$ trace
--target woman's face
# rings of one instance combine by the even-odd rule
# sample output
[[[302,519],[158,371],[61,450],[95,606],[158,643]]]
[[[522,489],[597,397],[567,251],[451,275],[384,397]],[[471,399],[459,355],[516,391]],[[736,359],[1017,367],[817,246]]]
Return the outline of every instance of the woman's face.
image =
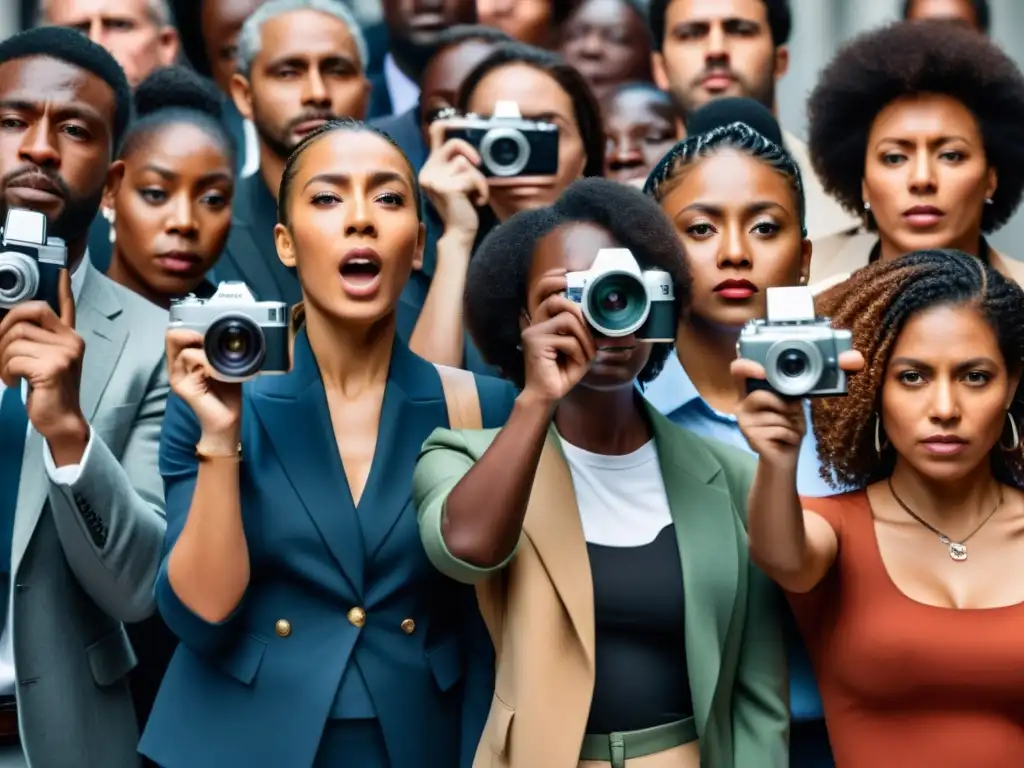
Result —
[[[942,95],[922,94],[895,100],[877,115],[870,130],[866,155],[862,194],[875,219],[883,245],[896,254],[931,248],[957,248],[972,253],[977,250],[985,201],[996,192],[997,174],[988,164],[978,123],[963,103]]]
[[[689,319],[719,328],[737,330],[751,320],[766,317],[765,290],[770,287],[798,285],[808,272],[810,256],[810,242],[803,239],[796,196],[788,180],[765,163],[737,150],[724,149],[698,161],[685,170],[661,201],[662,208],[673,222],[684,245],[692,278],[693,294]]]
[[[515,39],[528,44],[546,48],[552,37],[553,5],[555,0],[477,0],[476,5],[480,24],[497,28]]]
[[[529,316],[535,316],[539,305],[548,297],[538,292],[538,284],[545,275],[589,270],[601,248],[623,248],[608,231],[593,223],[576,223],[560,227],[540,240],[535,249],[529,274],[527,309]],[[581,385],[592,389],[614,389],[625,386],[631,386],[648,361],[651,351],[651,344],[639,343],[633,335],[611,339],[591,331],[594,337],[599,351]]]
[[[420,119],[423,136],[427,146],[431,143],[428,132],[429,125],[440,111],[457,106],[457,94],[466,76],[494,50],[494,44],[481,40],[470,39],[445,47],[434,56],[423,73],[420,103]]]
[[[587,158],[571,98],[550,75],[530,65],[515,63],[494,69],[479,82],[469,99],[468,111],[478,115],[491,116],[498,101],[515,101],[524,119],[551,122],[559,128],[558,170],[556,175],[547,177],[521,177],[501,179],[490,179],[490,206],[500,221],[504,221],[520,210],[538,208],[553,203],[569,184],[581,177],[586,164]]]
[[[653,88],[637,87],[615,92],[612,96],[604,100],[604,124],[606,137],[605,176],[620,182],[627,182],[646,178],[657,163],[673,146],[677,140],[678,131],[672,106],[667,96]]]
[[[106,197],[105,204],[115,211],[116,256],[126,269],[155,294],[171,297],[185,296],[200,284],[223,250],[230,228],[234,176],[232,162],[220,145],[201,128],[184,122],[158,128],[125,159],[125,177],[115,198]]]
[[[1007,422],[1006,414],[1020,378],[1009,371],[992,327],[975,308],[967,305],[953,306],[945,305],[926,310],[908,320],[892,349],[882,384],[881,411],[882,427],[899,458],[923,476],[942,482],[955,481],[977,469],[999,443]]]
[[[412,269],[421,263],[425,231],[418,218],[410,167],[400,151],[378,135],[366,131],[338,130],[328,133],[307,148],[299,158],[288,194],[289,227],[277,224],[275,234],[279,257],[285,265],[297,267],[305,301],[324,315],[367,326],[391,316]]]
[[[584,0],[569,17],[563,27],[561,52],[565,59],[582,73],[599,92],[627,81],[647,81],[651,79],[650,62],[651,53],[650,38],[644,21],[637,12],[622,0]]]

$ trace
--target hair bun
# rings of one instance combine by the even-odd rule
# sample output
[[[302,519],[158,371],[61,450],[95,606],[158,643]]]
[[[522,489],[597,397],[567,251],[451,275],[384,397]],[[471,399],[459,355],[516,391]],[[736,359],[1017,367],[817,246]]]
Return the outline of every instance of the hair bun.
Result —
[[[211,116],[219,120],[223,112],[222,106],[223,98],[212,81],[185,67],[173,66],[156,70],[137,86],[134,97],[136,115],[141,118],[165,109],[191,109]]]

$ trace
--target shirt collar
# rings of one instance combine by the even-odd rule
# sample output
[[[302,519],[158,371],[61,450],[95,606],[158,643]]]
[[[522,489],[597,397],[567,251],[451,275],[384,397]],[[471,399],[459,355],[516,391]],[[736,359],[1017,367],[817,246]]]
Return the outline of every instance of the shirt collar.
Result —
[[[391,110],[393,114],[401,114],[413,108],[418,102],[420,94],[419,85],[400,70],[392,55],[390,53],[385,56],[383,71],[386,86],[391,102]]]
[[[667,359],[661,372],[655,380],[647,384],[644,390],[644,395],[659,412],[665,414],[670,414],[690,404],[695,400],[700,399],[699,393],[673,350]]]

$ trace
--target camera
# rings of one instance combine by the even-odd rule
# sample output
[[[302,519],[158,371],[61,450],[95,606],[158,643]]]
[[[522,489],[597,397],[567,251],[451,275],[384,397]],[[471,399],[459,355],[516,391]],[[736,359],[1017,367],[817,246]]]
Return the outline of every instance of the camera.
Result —
[[[552,123],[522,119],[518,104],[512,101],[498,101],[493,116],[487,119],[472,114],[458,119],[445,133],[446,139],[457,138],[465,140],[476,148],[480,154],[483,174],[488,177],[551,176],[558,172],[559,128]]]
[[[240,383],[262,374],[284,374],[290,370],[289,316],[288,305],[282,302],[259,302],[243,282],[220,282],[215,293],[208,299],[200,299],[192,295],[172,303],[170,310],[170,327],[197,331],[204,336],[204,352],[217,380],[227,382]]]
[[[47,219],[43,213],[26,209],[10,208],[7,213],[0,242],[0,315],[22,303],[31,300],[45,300],[59,315],[59,278],[61,270],[67,269],[67,249],[63,238],[47,237]]]
[[[812,290],[806,287],[778,287],[767,289],[767,319],[750,321],[742,330],[737,347],[738,356],[762,364],[766,372],[766,380],[748,380],[748,390],[769,389],[783,396],[792,398],[841,396],[847,394],[847,375],[838,367],[839,354],[852,350],[852,335],[849,331],[832,329],[829,319],[815,317]]]
[[[629,249],[600,249],[590,270],[566,274],[567,288],[564,295],[570,300],[581,305],[584,317],[594,330],[605,337],[615,338],[635,334],[637,340],[644,342],[671,342],[675,340],[677,321],[675,310],[674,284],[670,274],[660,270],[642,270]]]

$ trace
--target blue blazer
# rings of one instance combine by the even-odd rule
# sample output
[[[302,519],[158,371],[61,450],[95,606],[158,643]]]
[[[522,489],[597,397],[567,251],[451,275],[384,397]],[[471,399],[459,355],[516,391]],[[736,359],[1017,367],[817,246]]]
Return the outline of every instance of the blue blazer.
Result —
[[[336,445],[321,377],[304,331],[295,340],[294,367],[288,375],[263,377],[243,386],[241,488],[243,522],[252,566],[250,584],[240,606],[224,622],[213,624],[198,617],[177,598],[167,579],[166,558],[187,519],[198,469],[194,450],[201,433],[187,405],[172,396],[165,419],[159,459],[166,491],[168,529],[155,597],[160,613],[180,642],[163,682],[139,750],[165,768],[223,768],[227,766],[305,768],[313,764],[328,719],[377,717],[393,768],[449,768],[470,763],[486,719],[493,690],[493,654],[471,590],[441,576],[430,564],[421,545],[411,490],[413,470],[422,444],[435,428],[448,426],[447,408],[437,370],[396,340],[384,397],[376,453],[360,505],[354,507]],[[507,382],[477,376],[484,426],[500,426],[506,421],[517,393]],[[365,612],[365,624],[359,628],[347,617],[356,606]],[[347,765],[364,766],[358,754]]]

